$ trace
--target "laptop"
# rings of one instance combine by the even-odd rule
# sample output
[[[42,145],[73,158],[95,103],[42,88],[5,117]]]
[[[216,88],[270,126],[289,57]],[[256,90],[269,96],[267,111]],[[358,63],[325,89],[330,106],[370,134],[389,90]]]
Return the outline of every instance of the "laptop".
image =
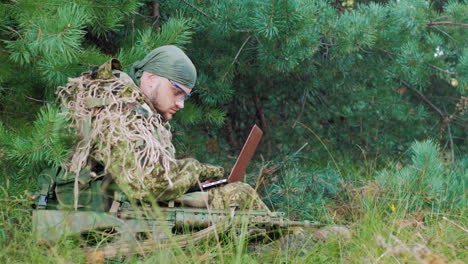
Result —
[[[210,180],[203,182],[199,185],[189,190],[189,192],[204,190],[218,186],[239,181],[245,176],[245,172],[254,153],[263,135],[263,131],[255,124],[252,128],[248,137],[244,144],[239,156],[238,157],[235,164],[232,168],[228,178],[223,179],[219,180]]]

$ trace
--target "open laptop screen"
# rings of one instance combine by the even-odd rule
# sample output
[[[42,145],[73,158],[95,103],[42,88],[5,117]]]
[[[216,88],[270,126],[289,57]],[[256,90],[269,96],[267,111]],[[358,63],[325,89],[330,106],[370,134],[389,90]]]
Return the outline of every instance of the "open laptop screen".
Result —
[[[208,181],[201,184],[201,188],[202,190],[226,183],[231,183],[239,181],[245,176],[245,172],[256,149],[263,135],[263,131],[255,124],[252,128],[248,137],[244,144],[242,149],[232,169],[228,178],[219,180],[212,181]]]

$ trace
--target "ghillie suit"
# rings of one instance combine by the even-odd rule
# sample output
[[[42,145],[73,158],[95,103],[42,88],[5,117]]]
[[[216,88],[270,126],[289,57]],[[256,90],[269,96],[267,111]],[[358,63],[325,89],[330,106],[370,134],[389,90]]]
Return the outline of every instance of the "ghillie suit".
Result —
[[[223,177],[223,168],[201,163],[194,159],[189,158],[180,160],[175,159],[175,150],[171,140],[170,124],[164,122],[151,104],[146,102],[146,98],[128,75],[121,71],[120,62],[114,59],[91,72],[87,72],[77,78],[70,79],[67,85],[58,89],[57,93],[63,108],[76,128],[79,140],[69,164],[61,174],[61,178],[65,183],[74,177],[74,209],[87,206],[80,203],[82,191],[88,183],[100,178],[111,177],[129,199],[145,200],[168,201],[179,197],[192,187],[205,180]],[[235,202],[242,207],[251,206],[252,209],[269,210],[259,198],[256,193],[249,185],[242,183],[234,183],[208,191],[208,207],[218,210]]]

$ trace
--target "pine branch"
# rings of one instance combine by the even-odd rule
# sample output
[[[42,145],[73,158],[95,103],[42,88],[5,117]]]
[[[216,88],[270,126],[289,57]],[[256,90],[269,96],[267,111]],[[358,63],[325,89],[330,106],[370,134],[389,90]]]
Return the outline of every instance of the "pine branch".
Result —
[[[409,89],[413,91],[425,102],[432,108],[444,119],[447,115],[446,113],[445,113],[436,106],[429,100],[426,97],[426,96],[417,90],[412,88],[411,87],[408,82],[402,81],[403,85]]]
[[[56,34],[48,34],[48,36],[53,37],[57,37],[62,35],[66,33],[67,33],[67,31],[71,28],[71,24],[67,24],[67,25],[64,29],[64,30]],[[38,29],[41,30],[41,28]]]
[[[378,49],[376,50],[381,51],[388,54],[396,56],[400,56],[402,55],[391,52],[387,50],[378,48]]]
[[[196,11],[209,18],[213,21],[216,21],[216,19],[210,16],[204,12],[203,11],[192,4],[188,2],[185,0],[180,0],[191,7],[196,10]]]
[[[87,68],[91,68],[90,69],[93,67],[99,66],[99,65],[87,63],[80,63],[76,64],[79,66],[83,66]]]
[[[434,69],[438,70],[445,73],[452,75],[459,75],[458,73],[443,69],[432,64],[427,64],[430,66]],[[388,54],[400,57],[402,57],[402,55],[398,54],[382,49],[379,48],[378,51],[381,51]]]
[[[452,22],[453,21],[441,21],[437,22],[433,22],[425,23],[429,26],[440,25],[454,25],[468,27],[468,24]]]
[[[21,154],[28,154],[33,153],[40,150],[41,149],[47,146],[46,142],[45,144],[44,142],[43,144],[36,147],[32,149],[26,150],[28,151],[22,151],[18,150],[17,152]]]
[[[24,39],[24,37],[16,30],[12,27],[8,26],[0,25],[0,27],[2,27],[6,28],[6,29],[11,31],[16,34],[19,38]]]
[[[430,64],[429,64],[431,67],[442,72],[452,75],[458,75],[458,73],[449,71],[450,70],[445,70],[434,65]]]
[[[93,8],[121,8],[121,6],[119,5],[116,5],[112,6],[93,6]]]
[[[69,139],[70,132],[67,128],[68,124],[68,120],[64,116],[60,115],[59,110],[50,105],[41,109],[32,129],[25,134],[18,136],[14,139],[10,140],[13,142],[11,149],[7,153],[8,157],[11,158],[12,162],[25,168],[29,167],[34,164],[46,164],[58,166],[66,160],[69,151],[71,147]]]
[[[50,103],[50,102],[34,98],[27,96],[25,96],[26,98],[32,101],[43,103]]]
[[[273,20],[275,12],[275,0],[271,0],[271,7],[270,20],[270,24],[273,24]]]
[[[450,38],[451,39],[455,41],[458,41],[449,34],[441,29],[437,26],[432,27],[439,31],[443,34]]]
[[[250,34],[245,40],[241,46],[229,67],[230,68],[234,65],[238,58],[241,52],[245,46],[252,36]],[[228,73],[229,69],[224,73],[224,74],[222,78],[220,79],[224,80],[226,77]]]
[[[448,118],[444,119],[446,120],[445,122],[447,126],[447,131],[449,139],[451,152],[451,161],[452,163],[455,162],[455,156],[454,145],[453,138],[451,130],[450,119]],[[445,107],[444,105],[444,110],[446,111]]]

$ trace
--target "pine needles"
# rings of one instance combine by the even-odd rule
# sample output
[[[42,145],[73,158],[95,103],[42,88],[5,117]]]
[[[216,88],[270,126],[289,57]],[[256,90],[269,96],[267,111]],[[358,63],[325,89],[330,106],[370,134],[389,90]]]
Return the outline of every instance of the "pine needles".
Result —
[[[466,208],[467,202],[465,195],[466,185],[466,167],[463,166],[463,160],[451,165],[444,162],[441,155],[438,147],[432,140],[421,142],[415,142],[411,148],[411,163],[400,170],[390,172],[384,171],[378,178],[382,185],[386,187],[390,195],[399,201],[399,207],[412,212],[428,208],[435,212],[439,212],[444,209],[461,209]]]
[[[58,167],[65,164],[69,160],[74,140],[73,134],[73,130],[70,126],[69,120],[64,115],[60,113],[59,109],[49,104],[48,106],[41,109],[36,119],[31,128],[27,128],[22,131],[13,134],[2,126],[0,126],[0,145],[5,159],[9,162],[8,166],[14,166],[19,168],[18,177],[25,177],[34,179],[38,172],[45,167]]]
[[[155,31],[151,26],[137,31],[137,38],[134,44],[132,43],[129,48],[123,47],[120,51],[117,57],[122,63],[124,65],[129,65],[134,62],[141,59],[152,50],[163,45],[176,45],[180,47],[183,47],[189,43],[191,38],[192,33],[190,30],[190,20],[182,17],[174,17],[169,19],[159,31]]]

